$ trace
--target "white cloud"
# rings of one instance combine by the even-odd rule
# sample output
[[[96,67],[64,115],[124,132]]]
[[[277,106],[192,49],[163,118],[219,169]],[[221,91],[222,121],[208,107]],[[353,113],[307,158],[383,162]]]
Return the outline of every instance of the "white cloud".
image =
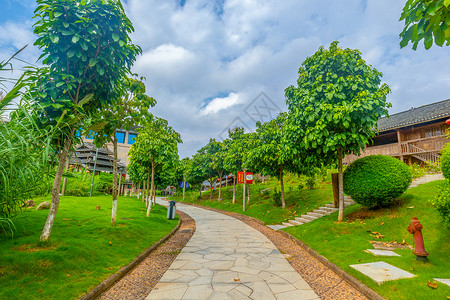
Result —
[[[240,99],[239,98],[239,94],[231,92],[227,97],[219,98],[215,98],[208,103],[208,104],[201,112],[202,115],[215,114],[220,111],[226,109],[239,103]]]
[[[393,105],[391,113],[442,100],[450,97],[450,75],[447,69],[450,64],[450,47],[433,47],[426,52],[421,44],[416,52],[409,47],[400,50],[399,36],[403,26],[398,20],[405,1],[399,0],[338,0],[334,1],[324,0],[309,1],[287,0],[280,1],[270,0],[186,0],[183,8],[178,5],[179,1],[141,0],[126,0],[126,12],[136,30],[132,37],[133,41],[142,47],[143,55],[138,58],[133,70],[148,79],[146,83],[149,93],[159,102],[153,110],[155,114],[167,119],[181,134],[185,142],[181,147],[180,157],[191,155],[212,137],[217,137],[229,123],[240,116],[249,128],[254,126],[253,121],[245,118],[244,110],[261,91],[265,92],[279,108],[286,109],[284,102],[284,89],[292,84],[296,84],[298,68],[307,56],[311,56],[321,44],[326,47],[334,40],[339,40],[341,46],[361,50],[364,59],[383,74],[383,80],[393,89],[388,99]],[[30,24],[20,24],[12,20],[0,22],[0,54],[13,45],[20,46],[34,39]],[[205,106],[205,100],[215,98]],[[223,2],[222,11],[216,7]]]

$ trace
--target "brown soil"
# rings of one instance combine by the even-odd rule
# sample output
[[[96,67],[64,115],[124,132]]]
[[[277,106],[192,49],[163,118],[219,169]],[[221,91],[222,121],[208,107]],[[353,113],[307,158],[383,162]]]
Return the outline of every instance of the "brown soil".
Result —
[[[14,247],[13,250],[17,251],[26,252],[33,253],[31,252],[44,251],[52,251],[56,249],[57,248],[56,245],[44,246],[44,247],[37,245],[39,244],[32,243],[30,244],[24,244],[17,247]]]

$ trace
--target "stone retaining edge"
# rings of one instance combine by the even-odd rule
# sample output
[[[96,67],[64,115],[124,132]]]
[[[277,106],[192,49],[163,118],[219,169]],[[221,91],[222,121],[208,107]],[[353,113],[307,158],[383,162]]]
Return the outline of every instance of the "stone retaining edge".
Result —
[[[363,295],[372,300],[386,300],[373,290],[349,274],[323,256],[303,242],[286,232],[281,230],[276,231],[281,233],[298,244],[300,246],[312,256],[339,276],[363,294]],[[265,224],[264,222],[255,218],[233,212],[229,212],[224,210],[203,206],[197,204],[181,202],[176,202],[179,203],[184,204],[218,212],[223,212],[230,215],[237,214],[253,220],[263,225]]]
[[[306,244],[295,237],[284,231],[280,230],[278,231],[295,242],[305,250],[312,256],[314,257],[323,264],[335,273],[342,278],[368,298],[372,300],[383,300],[385,299],[373,290],[358,280],[333,263]]]
[[[134,260],[127,265],[121,268],[118,272],[111,275],[101,283],[96,286],[91,290],[87,293],[79,298],[79,300],[90,300],[95,299],[108,289],[115,283],[118,281],[141,262],[152,252],[159,246],[167,240],[176,233],[179,229],[181,225],[182,221],[179,216],[179,221],[176,227],[167,235],[148,248],[143,252],[137,256]]]

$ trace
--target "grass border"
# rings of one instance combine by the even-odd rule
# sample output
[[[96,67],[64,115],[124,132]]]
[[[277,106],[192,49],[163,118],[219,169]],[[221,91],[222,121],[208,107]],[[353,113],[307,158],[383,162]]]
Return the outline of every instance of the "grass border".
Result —
[[[384,300],[384,298],[366,285],[355,278],[333,263],[306,244],[295,237],[286,232],[282,230],[277,231],[281,233],[295,242],[311,255],[324,265],[346,281],[355,288],[360,291],[363,295],[372,300]]]
[[[365,296],[369,299],[374,300],[384,300],[384,298],[373,290],[355,278],[333,263],[306,244],[295,237],[284,231],[278,229],[277,233],[278,232],[284,235],[295,242],[311,255],[328,268],[359,291]],[[204,206],[197,204],[181,202],[176,201],[179,203],[201,208],[214,211],[228,215],[232,216],[234,214],[248,218],[255,221],[260,224],[265,225],[263,221],[257,219],[249,216],[233,212],[223,210],[216,208]],[[274,230],[270,227],[266,226],[272,230]]]
[[[133,269],[149,255],[159,246],[166,241],[178,231],[183,220],[179,217],[179,221],[176,227],[167,235],[148,248],[143,252],[137,256],[134,260],[127,265],[123,267],[117,272],[111,275],[110,276],[87,293],[80,297],[79,300],[91,300],[95,299],[108,289],[114,284],[125,276],[129,272]]]

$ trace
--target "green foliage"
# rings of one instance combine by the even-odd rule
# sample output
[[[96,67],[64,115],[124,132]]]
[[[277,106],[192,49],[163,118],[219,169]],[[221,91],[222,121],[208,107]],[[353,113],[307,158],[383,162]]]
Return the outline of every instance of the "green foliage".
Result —
[[[336,161],[338,149],[343,149],[343,155],[353,153],[357,154],[368,142],[369,138],[374,136],[378,119],[388,113],[387,108],[391,106],[385,99],[390,90],[386,83],[381,83],[382,74],[363,60],[360,51],[338,47],[338,42],[331,43],[329,50],[321,47],[316,53],[304,61],[298,72],[298,87],[290,86],[285,91],[289,114],[286,124],[286,137],[290,146],[289,155],[297,160],[297,163],[312,166],[319,166],[323,163],[327,165]]]
[[[440,160],[441,166],[441,170],[443,175],[446,179],[450,179],[450,144],[446,144],[446,145],[443,151],[442,150],[442,155]]]
[[[410,167],[412,174],[412,178],[419,178],[425,175],[426,173],[426,169],[419,165],[420,164],[415,163],[410,166]]]
[[[413,50],[416,50],[419,43],[423,38],[425,49],[430,49],[434,42],[437,46],[450,45],[450,0],[407,0],[400,18],[400,19],[405,21],[404,29],[400,34],[401,40],[400,45],[403,49],[411,41]]]
[[[316,177],[313,173],[313,175],[308,176],[305,182],[306,187],[309,189],[314,189],[316,186]]]
[[[402,195],[404,191],[408,188],[412,180],[412,173],[408,166],[399,160],[390,156],[378,155],[373,155],[358,159],[348,166],[344,173],[344,192],[352,197],[354,201],[366,207],[386,207],[390,205],[392,201]]]
[[[276,187],[273,193],[273,196],[274,206],[279,207],[283,206],[282,205],[281,194],[281,192],[277,190],[277,189]]]
[[[92,173],[86,172],[74,172],[72,176],[67,180],[67,184],[66,188],[65,195],[69,196],[84,197],[89,196],[92,177]],[[93,194],[95,196],[107,194],[110,194],[112,189],[112,184],[113,174],[109,173],[101,172],[100,174],[96,175],[94,179]]]
[[[448,228],[450,229],[450,182],[448,179],[441,183],[438,195],[434,199],[430,200],[430,201],[434,207],[435,207],[439,214],[442,220],[443,225]]]

